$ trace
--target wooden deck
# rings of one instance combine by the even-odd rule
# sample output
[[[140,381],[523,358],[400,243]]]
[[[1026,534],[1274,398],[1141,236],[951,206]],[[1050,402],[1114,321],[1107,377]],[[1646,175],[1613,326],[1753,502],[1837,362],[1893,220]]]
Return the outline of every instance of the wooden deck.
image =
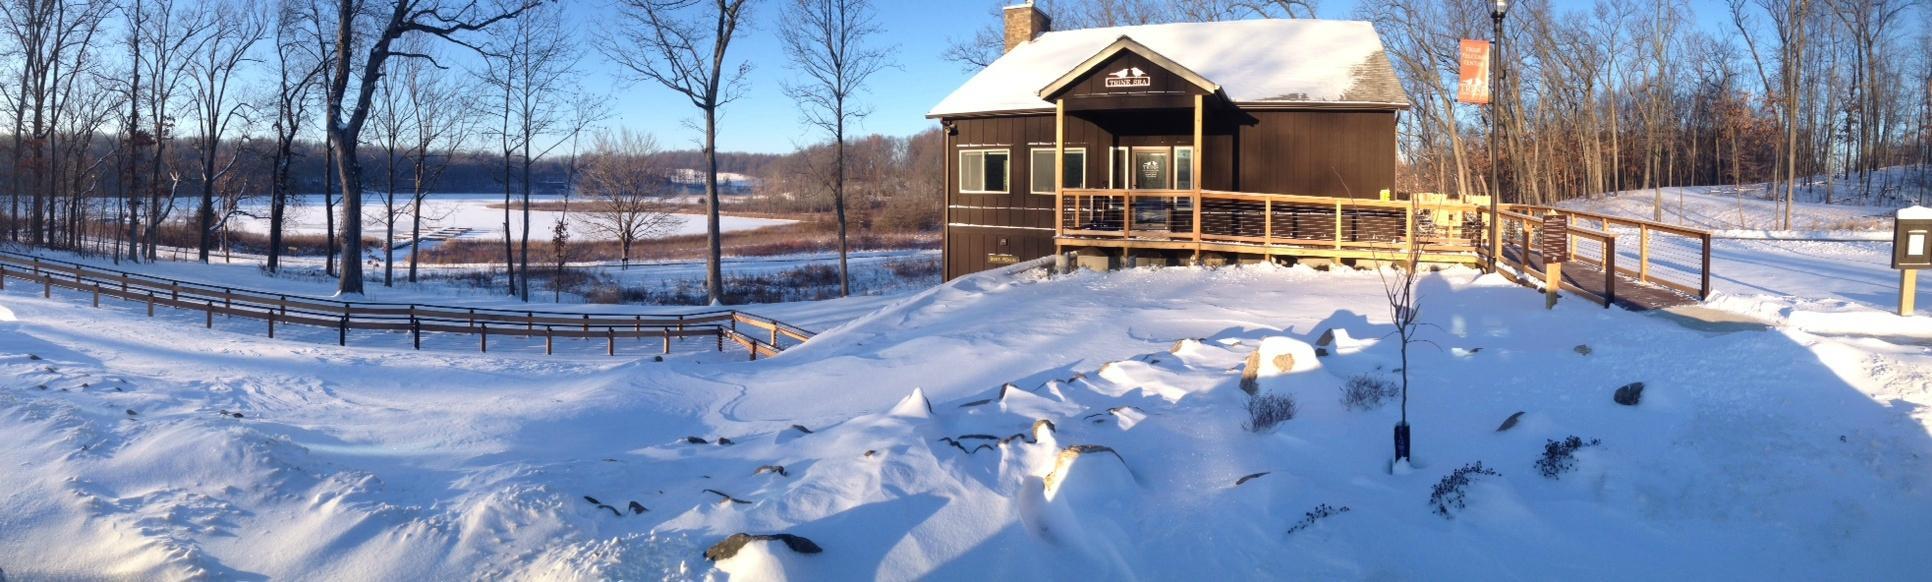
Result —
[[[1602,266],[1582,261],[1565,262],[1562,271],[1562,284],[1566,291],[1583,294],[1587,299],[1606,306],[1615,305],[1630,311],[1650,311],[1700,303],[1700,299],[1694,294],[1668,287],[1644,282],[1620,269],[1614,281],[1607,278]],[[1547,267],[1540,255],[1533,255],[1518,281],[1528,286],[1541,287]],[[1512,263],[1524,263],[1520,248],[1512,247],[1505,250],[1506,259]]]
[[[1517,273],[1526,285],[1541,286],[1545,268],[1541,236],[1549,219],[1567,225],[1567,234],[1549,244],[1568,244],[1562,287],[1607,307],[1613,304],[1641,312],[1700,302],[1710,291],[1710,233],[1681,226],[1554,208],[1506,204],[1494,217],[1486,206],[1426,194],[1411,200],[1381,200],[1194,190],[1123,190],[1065,189],[1059,195],[1055,242],[1061,252],[1082,249],[1120,255],[1143,249],[1198,262],[1208,253],[1324,259],[1359,264],[1402,262],[1412,255],[1421,262],[1488,266],[1490,255],[1501,257],[1498,270]],[[1498,225],[1499,240],[1490,240],[1491,223]]]

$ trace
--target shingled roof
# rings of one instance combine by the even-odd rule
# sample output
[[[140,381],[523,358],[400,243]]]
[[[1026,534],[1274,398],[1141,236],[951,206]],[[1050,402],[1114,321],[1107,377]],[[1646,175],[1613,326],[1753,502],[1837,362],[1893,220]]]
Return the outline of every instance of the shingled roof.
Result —
[[[973,77],[928,112],[928,118],[1051,110],[1054,106],[1040,97],[1039,91],[1125,37],[1219,85],[1230,100],[1238,104],[1279,105],[1333,105],[1350,104],[1406,108],[1409,104],[1371,23],[1358,21],[1268,19],[1100,28],[1050,32],[1016,47]]]

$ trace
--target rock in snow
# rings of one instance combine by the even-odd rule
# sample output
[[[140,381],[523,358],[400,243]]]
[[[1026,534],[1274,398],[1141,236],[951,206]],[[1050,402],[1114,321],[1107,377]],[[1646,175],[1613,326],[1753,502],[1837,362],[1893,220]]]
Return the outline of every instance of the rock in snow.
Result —
[[[1627,406],[1635,406],[1640,402],[1645,385],[1641,382],[1635,382],[1618,388],[1613,395],[1613,399],[1616,403]]]
[[[779,541],[792,551],[802,554],[817,554],[824,550],[814,542],[804,537],[784,533],[774,534],[755,534],[740,533],[732,535],[712,546],[703,553],[706,560],[715,561],[728,559],[734,556],[747,544],[754,541]]]
[[[1504,432],[1516,426],[1519,420],[1525,413],[1524,411],[1519,411],[1506,418],[1496,430],[1496,432]]]

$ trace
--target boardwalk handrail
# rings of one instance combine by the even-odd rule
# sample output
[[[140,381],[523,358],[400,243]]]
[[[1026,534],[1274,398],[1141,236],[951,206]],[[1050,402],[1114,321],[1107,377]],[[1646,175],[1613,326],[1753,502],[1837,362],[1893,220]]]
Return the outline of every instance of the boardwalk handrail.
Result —
[[[1696,297],[1700,300],[1708,299],[1711,292],[1711,260],[1713,235],[1710,231],[1647,220],[1583,211],[1543,206],[1521,205],[1507,205],[1513,209],[1518,209],[1533,214],[1552,213],[1565,216],[1575,231],[1579,223],[1594,223],[1601,226],[1600,230],[1615,236],[1614,228],[1635,229],[1639,245],[1636,268],[1616,267],[1615,272],[1635,278],[1639,281],[1664,287]],[[1698,249],[1695,273],[1684,273],[1696,277],[1696,282],[1683,281],[1664,276],[1653,269],[1652,250],[1653,233],[1679,237],[1696,242]],[[1687,270],[1690,266],[1687,262],[1683,267]]]
[[[349,330],[407,331],[420,350],[422,332],[473,334],[479,337],[479,350],[487,351],[489,334],[546,338],[546,353],[552,352],[554,338],[606,338],[610,355],[615,355],[617,338],[662,338],[664,354],[670,352],[672,338],[715,336],[721,351],[727,338],[745,347],[751,358],[774,355],[785,349],[784,337],[802,343],[815,335],[810,331],[766,317],[731,309],[715,309],[691,313],[606,314],[465,307],[409,303],[343,301],[185,281],[0,250],[0,291],[9,277],[41,283],[47,297],[55,286],[93,294],[95,307],[102,296],[147,304],[150,317],[155,306],[206,312],[209,328],[215,314],[265,320],[271,338],[278,323],[336,328],[339,345],[346,345]],[[770,331],[768,339],[737,333],[739,322]]]

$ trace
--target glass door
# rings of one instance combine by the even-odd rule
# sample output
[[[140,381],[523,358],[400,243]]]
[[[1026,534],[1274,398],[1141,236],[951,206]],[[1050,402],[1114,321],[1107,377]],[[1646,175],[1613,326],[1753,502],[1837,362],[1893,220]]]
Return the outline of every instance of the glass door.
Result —
[[[1132,164],[1131,189],[1172,189],[1172,177],[1171,150],[1167,148],[1135,148],[1132,152]]]

